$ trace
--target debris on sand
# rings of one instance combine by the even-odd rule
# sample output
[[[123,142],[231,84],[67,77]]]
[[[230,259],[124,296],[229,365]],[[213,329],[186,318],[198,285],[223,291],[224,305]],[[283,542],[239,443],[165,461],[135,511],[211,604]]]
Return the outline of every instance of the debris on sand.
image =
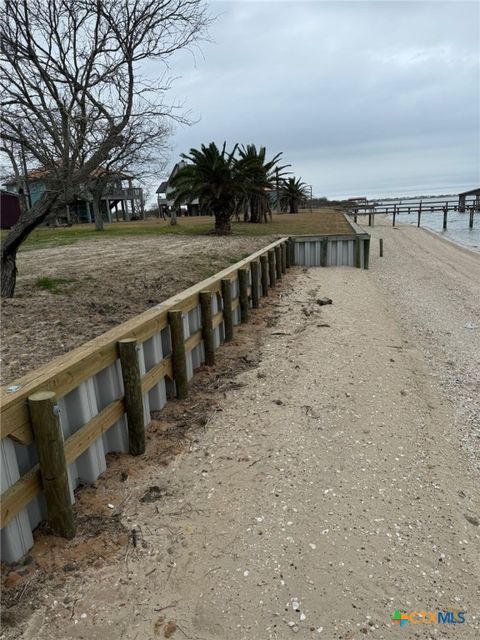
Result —
[[[323,297],[316,300],[317,304],[320,306],[329,305],[333,304],[333,300],[327,297]]]
[[[146,503],[150,503],[155,502],[159,500],[164,496],[171,495],[165,487],[161,487],[156,485],[149,487],[145,494],[140,498],[140,502]]]

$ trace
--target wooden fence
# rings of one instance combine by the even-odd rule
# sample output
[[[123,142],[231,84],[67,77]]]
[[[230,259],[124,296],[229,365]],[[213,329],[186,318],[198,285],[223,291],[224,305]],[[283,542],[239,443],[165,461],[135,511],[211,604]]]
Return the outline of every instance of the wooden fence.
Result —
[[[142,453],[144,446],[144,430],[150,419],[150,411],[163,408],[169,397],[185,397],[194,370],[203,363],[213,364],[215,348],[232,338],[235,325],[248,320],[249,308],[254,307],[293,262],[293,242],[283,237],[245,259],[135,317],[20,379],[16,383],[2,389],[0,404],[1,418],[1,504],[2,560],[9,562],[17,560],[33,546],[32,530],[46,517],[54,531],[69,537],[74,531],[71,505],[74,501],[73,492],[80,482],[93,482],[106,468],[105,454],[111,451]]]
[[[232,339],[235,325],[248,321],[250,307],[258,308],[260,297],[265,296],[292,264],[307,266],[337,264],[368,268],[369,235],[352,222],[352,234],[347,236],[305,236],[278,240],[228,268],[118,326],[20,379],[16,383],[2,389],[0,400],[1,432],[1,515],[2,560],[12,562],[22,557],[33,545],[32,531],[45,518],[53,531],[70,538],[75,532],[72,508],[75,487],[81,482],[94,482],[106,468],[106,454],[113,451],[139,455],[145,450],[145,428],[150,421],[151,410],[160,410],[170,397],[184,398],[195,369],[203,363],[214,364],[216,349],[224,342]]]

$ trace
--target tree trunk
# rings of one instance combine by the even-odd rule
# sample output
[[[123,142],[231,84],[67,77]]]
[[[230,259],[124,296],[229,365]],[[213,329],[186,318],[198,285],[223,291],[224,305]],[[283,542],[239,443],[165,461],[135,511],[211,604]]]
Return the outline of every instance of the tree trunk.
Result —
[[[92,200],[94,218],[95,226],[95,231],[103,231],[104,229],[103,218],[100,209],[100,198],[95,192],[93,195],[93,202]]]
[[[230,215],[223,212],[221,213],[215,213],[215,223],[214,232],[220,235],[226,235],[231,233],[231,222]]]
[[[27,211],[23,211],[18,221],[10,231],[2,244],[1,251],[1,297],[13,297],[15,289],[17,272],[16,263],[17,250],[22,243],[39,224],[44,221],[53,208],[59,196],[52,187],[52,191],[47,192]]]
[[[292,198],[289,203],[289,213],[294,214],[292,213],[296,213],[295,208],[295,202]]]
[[[15,249],[8,253],[4,253],[2,250],[1,261],[1,298],[8,298],[13,297],[15,289],[17,272],[16,263],[16,256],[17,250]]]
[[[250,222],[253,223],[257,223],[261,222],[260,218],[259,217],[259,213],[258,202],[256,197],[252,197],[250,201],[250,209],[251,213],[250,216]]]

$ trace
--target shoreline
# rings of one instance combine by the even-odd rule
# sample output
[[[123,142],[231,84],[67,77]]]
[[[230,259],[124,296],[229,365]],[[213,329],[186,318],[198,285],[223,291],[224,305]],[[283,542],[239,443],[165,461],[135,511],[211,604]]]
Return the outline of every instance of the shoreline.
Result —
[[[442,240],[449,242],[459,247],[475,253],[480,253],[480,245],[475,245],[463,243],[459,239],[454,239],[445,235],[443,231],[440,231],[427,226],[423,226],[417,227],[416,224],[403,222],[402,220],[396,220],[396,226],[400,226],[411,227],[422,229],[436,236]],[[385,220],[392,220],[391,214],[385,214],[382,219]]]
[[[454,419],[461,445],[465,450],[472,468],[480,472],[480,399],[477,392],[480,387],[480,372],[478,368],[480,357],[480,253],[448,240],[429,229],[421,228],[402,224],[395,228],[384,223],[370,229],[373,240],[381,235],[384,239],[385,257],[380,259],[374,250],[371,262],[372,274],[383,291],[389,305],[395,306],[398,321],[428,362],[439,385],[454,408]],[[409,267],[405,279],[405,265]]]

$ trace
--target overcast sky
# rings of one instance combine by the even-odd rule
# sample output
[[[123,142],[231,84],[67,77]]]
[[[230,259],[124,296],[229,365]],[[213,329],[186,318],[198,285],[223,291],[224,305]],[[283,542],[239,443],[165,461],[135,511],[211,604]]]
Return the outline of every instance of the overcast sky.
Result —
[[[457,192],[480,184],[480,6],[479,2],[363,1],[302,1],[247,0],[209,3],[210,11],[218,16],[210,30],[212,42],[203,45],[194,56],[184,52],[172,60],[172,72],[176,77],[173,93],[199,122],[190,127],[178,127],[172,140],[172,166],[181,152],[211,141],[265,145],[272,156],[280,150],[296,175],[312,186],[315,196],[350,196]]]

